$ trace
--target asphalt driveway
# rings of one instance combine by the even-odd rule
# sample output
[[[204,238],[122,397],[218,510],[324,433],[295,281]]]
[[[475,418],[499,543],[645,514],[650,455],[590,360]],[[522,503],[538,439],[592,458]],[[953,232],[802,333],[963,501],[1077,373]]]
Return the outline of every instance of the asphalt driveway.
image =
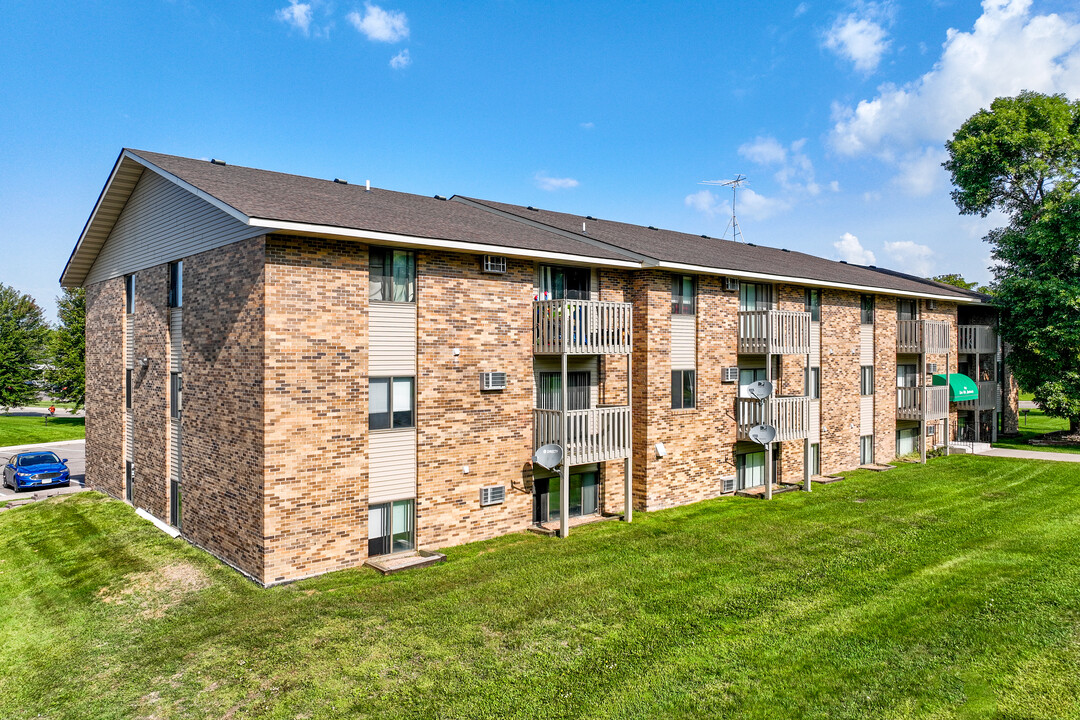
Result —
[[[9,488],[0,487],[0,501],[18,499],[28,499],[32,497],[39,499],[59,494],[64,494],[81,491],[85,480],[85,440],[74,440],[61,442],[22,446],[0,447],[0,464],[5,464],[12,455],[22,452],[37,450],[46,450],[54,452],[62,459],[67,459],[67,463],[71,473],[71,485],[66,488],[62,487],[16,493]]]

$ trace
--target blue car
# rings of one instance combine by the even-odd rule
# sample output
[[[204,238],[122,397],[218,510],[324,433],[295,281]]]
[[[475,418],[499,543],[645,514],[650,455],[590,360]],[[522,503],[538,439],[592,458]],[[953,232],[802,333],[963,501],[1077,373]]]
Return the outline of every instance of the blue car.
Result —
[[[56,454],[48,451],[36,451],[16,454],[9,459],[3,470],[3,485],[17,492],[29,488],[35,489],[69,485],[70,472],[66,464],[67,460],[58,458]]]

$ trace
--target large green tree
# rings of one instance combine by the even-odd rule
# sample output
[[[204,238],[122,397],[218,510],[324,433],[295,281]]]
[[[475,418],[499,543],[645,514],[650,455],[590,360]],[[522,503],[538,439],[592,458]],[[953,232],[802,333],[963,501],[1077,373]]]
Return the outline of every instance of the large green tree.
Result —
[[[52,388],[53,395],[56,399],[73,403],[77,409],[85,403],[85,291],[81,288],[66,288],[57,300],[57,308],[59,324],[52,334],[49,347],[51,358],[46,377]]]
[[[1061,96],[1024,92],[1013,98],[999,98],[967,120],[946,145],[950,158],[945,164],[955,186],[952,196],[962,214],[986,215],[995,210],[1006,214],[1008,225],[993,231],[985,238],[992,246],[995,295],[1002,313],[1001,336],[1012,346],[1008,361],[1021,386],[1032,390],[1036,401],[1051,415],[1068,419],[1073,432],[1080,428],[1080,191],[1080,104]]]
[[[20,293],[11,287],[0,283],[0,409],[4,410],[31,402],[35,399],[38,389],[35,384],[42,379],[42,364],[46,361],[49,330],[41,309],[31,296]]]

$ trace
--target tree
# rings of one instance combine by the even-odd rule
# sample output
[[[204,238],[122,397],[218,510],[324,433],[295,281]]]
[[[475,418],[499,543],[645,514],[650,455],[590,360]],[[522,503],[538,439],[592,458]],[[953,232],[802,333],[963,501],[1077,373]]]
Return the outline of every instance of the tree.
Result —
[[[57,298],[59,325],[52,333],[49,348],[51,356],[51,363],[45,376],[52,387],[52,394],[56,399],[74,403],[76,409],[85,404],[85,291],[81,288],[65,288],[62,295]]]
[[[990,288],[984,285],[980,285],[974,281],[966,281],[960,274],[954,273],[944,274],[931,277],[930,280],[941,283],[947,284],[961,289],[974,291],[989,294]]]
[[[45,321],[41,309],[29,295],[21,294],[13,288],[0,283],[0,408],[6,409],[35,401],[38,389],[35,383],[41,379],[41,366],[47,354],[48,326]]]
[[[951,159],[944,163],[956,188],[951,194],[962,214],[986,215],[994,209],[1007,214],[1008,224],[989,233],[985,239],[993,248],[996,299],[1001,313],[1000,334],[1012,347],[1008,361],[1021,386],[1032,389],[1036,401],[1052,416],[1067,418],[1074,433],[1080,426],[1080,191],[1080,104],[1061,97],[1025,92],[1014,98],[1000,98],[967,120],[946,145]]]

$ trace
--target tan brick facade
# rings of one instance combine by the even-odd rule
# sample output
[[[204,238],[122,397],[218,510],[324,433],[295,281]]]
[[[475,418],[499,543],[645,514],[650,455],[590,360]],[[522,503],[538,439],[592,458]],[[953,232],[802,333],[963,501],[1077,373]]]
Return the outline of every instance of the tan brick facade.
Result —
[[[860,364],[859,360],[861,300],[859,293],[825,288],[822,292],[821,324],[821,470],[824,475],[856,467],[859,463],[859,400]]]

